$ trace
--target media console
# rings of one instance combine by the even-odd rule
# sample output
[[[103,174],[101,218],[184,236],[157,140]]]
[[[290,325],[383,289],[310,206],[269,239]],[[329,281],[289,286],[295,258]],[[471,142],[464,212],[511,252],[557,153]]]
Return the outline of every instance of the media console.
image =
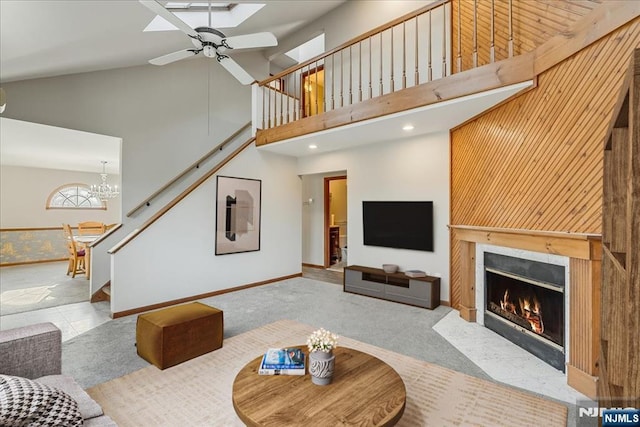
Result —
[[[408,277],[403,272],[391,273],[385,273],[382,269],[353,265],[344,268],[343,287],[344,291],[393,301],[426,308],[433,309],[440,305],[440,278],[431,276],[419,277]]]

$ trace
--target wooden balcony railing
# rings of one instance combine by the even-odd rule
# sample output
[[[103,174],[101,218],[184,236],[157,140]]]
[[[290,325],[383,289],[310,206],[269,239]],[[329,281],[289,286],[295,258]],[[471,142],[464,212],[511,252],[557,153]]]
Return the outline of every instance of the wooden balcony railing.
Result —
[[[451,75],[474,69],[532,51],[555,35],[565,32],[570,25],[593,10],[599,4],[570,0],[530,2],[515,0],[440,0],[374,29],[331,50],[254,85],[254,108],[253,117],[258,146],[288,138],[295,134],[304,134],[415,107],[415,102],[398,102],[397,98],[393,99],[393,109],[380,98],[391,99],[392,95],[403,90],[428,85]],[[511,75],[506,79],[500,78],[501,68],[486,72],[498,77],[502,85],[517,82],[518,76]],[[423,105],[448,98],[440,95],[441,87],[436,84],[429,92],[436,101],[425,101]],[[369,102],[375,111],[362,111],[357,104]],[[496,88],[494,83],[491,87],[476,87],[475,92]],[[410,96],[424,96],[424,91]]]

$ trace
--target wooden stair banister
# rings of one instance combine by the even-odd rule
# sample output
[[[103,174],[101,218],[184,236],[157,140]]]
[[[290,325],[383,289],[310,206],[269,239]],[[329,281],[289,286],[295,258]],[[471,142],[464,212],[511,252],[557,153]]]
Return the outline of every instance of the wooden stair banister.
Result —
[[[198,169],[200,165],[219,152],[227,145],[245,131],[251,127],[251,122],[248,122],[226,139],[196,161],[172,179],[137,205],[125,215],[129,218],[145,206],[150,206],[152,200],[158,197],[193,170]]]
[[[198,187],[216,173],[224,166],[241,152],[255,141],[255,137],[251,137],[237,148],[209,171],[192,184],[142,224],[139,228],[135,229],[108,251],[109,254],[115,254],[126,245],[145,230]]]

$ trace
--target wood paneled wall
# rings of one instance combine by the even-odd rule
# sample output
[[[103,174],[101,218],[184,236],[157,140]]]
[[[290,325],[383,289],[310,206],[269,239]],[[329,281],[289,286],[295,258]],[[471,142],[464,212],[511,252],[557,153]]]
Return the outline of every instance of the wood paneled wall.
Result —
[[[612,123],[613,129],[605,144],[603,215],[603,249],[602,271],[601,342],[599,359],[600,375],[598,386],[599,407],[603,408],[616,407],[640,407],[640,286],[640,205],[640,48],[634,53],[623,91],[619,94],[618,107],[619,112]]]
[[[537,88],[452,131],[451,138],[451,224],[537,230],[601,233],[603,143],[632,50],[640,45],[640,20],[636,19],[540,75]],[[460,249],[456,240],[451,238],[451,303],[456,308],[460,300]]]
[[[512,0],[513,55],[529,52],[559,33],[566,32],[569,26],[597,7],[598,3],[593,1],[557,0],[519,1]],[[463,71],[473,68],[474,39],[477,41],[478,65],[484,65],[490,63],[491,29],[491,14],[492,0],[454,0],[452,6],[452,21],[453,25],[452,54],[454,72],[459,72],[457,62],[459,38]],[[509,24],[508,20],[509,2],[505,0],[493,0],[495,61],[509,58]],[[476,30],[477,36],[474,38],[474,6],[477,14]],[[458,33],[458,10],[460,14],[461,38]]]

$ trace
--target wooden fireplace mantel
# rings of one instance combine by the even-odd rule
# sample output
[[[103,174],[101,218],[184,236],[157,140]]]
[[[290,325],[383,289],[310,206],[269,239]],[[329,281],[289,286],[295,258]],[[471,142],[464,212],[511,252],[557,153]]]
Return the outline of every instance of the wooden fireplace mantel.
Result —
[[[476,266],[476,244],[487,244],[556,255],[569,257],[569,341],[566,346],[570,356],[567,365],[567,381],[570,386],[592,398],[596,398],[598,368],[597,361],[599,350],[601,270],[602,243],[601,235],[563,232],[513,229],[460,225],[449,225],[453,239],[458,241],[460,253],[460,304],[458,308],[461,317],[470,322],[476,322],[475,290],[476,284],[475,272]]]

